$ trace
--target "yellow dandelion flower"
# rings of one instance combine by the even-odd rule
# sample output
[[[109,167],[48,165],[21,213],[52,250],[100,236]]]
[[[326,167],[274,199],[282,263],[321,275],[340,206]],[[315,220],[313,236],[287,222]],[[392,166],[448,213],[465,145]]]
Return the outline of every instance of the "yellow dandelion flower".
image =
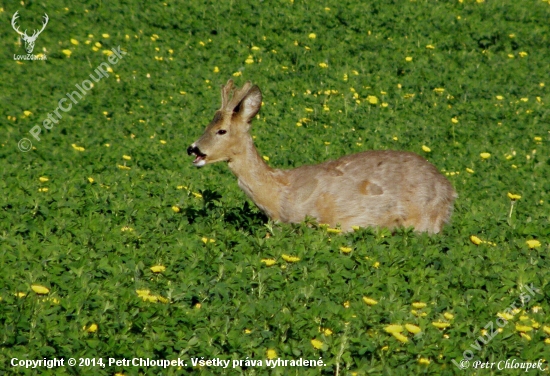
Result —
[[[39,181],[41,182],[45,182],[49,181],[49,178],[45,177],[39,177]]]
[[[337,234],[341,233],[342,230],[337,228],[328,228],[325,230],[329,233],[333,234]]]
[[[396,324],[392,324],[385,327],[384,330],[389,333],[399,333],[403,331],[403,326]]]
[[[404,59],[408,62],[410,62],[414,59],[413,58],[409,56]]]
[[[346,308],[346,309],[350,307],[350,303],[349,301],[345,301],[343,304],[344,308]]]
[[[123,165],[117,165],[118,168],[122,170],[131,170],[131,167],[130,167]]]
[[[249,334],[253,331],[249,329],[245,329],[244,332],[245,334]]]
[[[418,361],[419,364],[428,365],[432,362],[429,359],[425,358],[419,358]]]
[[[340,247],[340,251],[343,251],[341,252],[348,254],[346,253],[350,253],[352,250],[352,248],[350,247],[342,247],[344,246]]]
[[[515,329],[520,332],[528,332],[533,330],[533,328],[529,326],[526,325],[516,324]]]
[[[408,338],[400,333],[394,332],[392,333],[391,333],[396,339],[403,343],[407,343],[408,342]]]
[[[94,179],[92,177],[88,177],[87,179],[89,182],[90,183],[94,183]]]
[[[216,65],[213,70],[214,73],[219,73],[219,69]]]
[[[286,255],[288,254],[283,254],[281,257],[287,262],[292,263],[300,261],[300,258],[296,256]]]
[[[327,328],[325,328],[323,332],[323,333],[325,336],[329,336],[333,334],[333,331],[331,329]]]
[[[15,296],[19,297],[17,298],[22,298],[26,296],[27,294],[23,292],[17,292],[16,294],[15,292]]]
[[[204,244],[207,244],[208,242],[208,238],[204,237],[202,237],[201,240]]]
[[[521,52],[519,52],[519,56],[523,58],[524,57],[528,55],[529,54],[523,51]]]
[[[515,194],[511,194],[513,193],[508,192],[507,196],[512,200],[517,200],[521,199],[521,195]]]
[[[38,191],[41,192],[48,192],[49,189],[46,187],[42,187],[44,188],[39,188]]]
[[[370,95],[368,96],[367,97],[367,101],[371,104],[377,104],[378,102],[378,98],[375,96]]]
[[[160,140],[161,145],[162,144],[166,144],[168,142],[164,140]]]
[[[445,312],[443,315],[447,320],[451,320],[454,319],[454,315],[453,314],[449,312]]]
[[[446,90],[443,88],[434,88],[433,91],[438,93],[442,93]]]
[[[278,357],[277,352],[273,349],[268,349],[266,352],[266,357],[271,360],[272,359],[276,359]]]
[[[527,240],[526,243],[530,249],[536,248],[541,246],[541,245],[540,241],[536,240]]]
[[[193,195],[197,198],[201,198],[203,197],[202,194],[196,192],[192,192]]]
[[[324,345],[322,341],[316,339],[312,339],[311,342],[312,346],[316,349],[321,349],[323,346]]]
[[[476,245],[478,245],[482,243],[483,241],[478,237],[474,235],[471,235],[470,238],[471,242],[475,244]]]
[[[430,44],[428,45],[426,45],[426,49],[435,49],[435,46],[434,46]]]
[[[507,56],[511,59],[515,58],[516,57],[512,54],[508,54]]]
[[[452,123],[457,124],[459,121],[457,117],[453,117],[451,120]]]
[[[125,155],[123,155],[122,158],[126,160],[131,160],[132,159],[131,156]]]
[[[107,56],[111,56],[113,53],[113,51],[109,50],[103,50],[102,53]],[[155,58],[157,58],[156,56]]]
[[[525,97],[520,99],[520,100],[524,102],[528,102],[529,100],[530,99]]]
[[[373,306],[379,303],[374,299],[365,296],[362,298],[365,303],[370,306]]]
[[[68,57],[70,57],[72,53],[72,51],[68,49],[64,49],[63,48],[62,53]]]
[[[71,38],[70,41],[73,45],[77,45],[79,44],[78,40],[77,40],[73,38]]]
[[[150,290],[144,289],[142,290],[136,290],[136,292],[139,297],[146,296],[150,294]]]
[[[327,64],[323,62],[324,63],[319,63],[319,67],[323,68],[327,68],[328,66],[328,64]]]
[[[422,302],[413,302],[412,304],[413,308],[417,309],[421,309],[426,307],[427,305],[426,303]]]
[[[242,72],[239,71],[234,73],[233,74],[234,77],[238,77],[242,75]]]
[[[111,36],[109,34],[105,33],[103,33],[102,36],[103,38],[107,39]]]
[[[70,145],[72,146],[74,150],[79,151],[84,151],[85,149],[84,147],[78,146],[77,145],[73,143],[73,144]]]
[[[421,332],[421,328],[415,325],[411,324],[405,324],[405,328],[408,329],[406,330],[412,334],[417,334]]]
[[[270,266],[274,266],[272,265],[276,264],[276,260],[274,259],[261,259],[261,262],[265,264],[265,265],[269,267]]]
[[[381,263],[377,261],[377,263],[376,261],[373,265],[374,268],[379,268],[380,264]]]
[[[480,153],[480,157],[483,159],[487,159],[491,157],[491,154],[486,152],[482,152],[484,153]]]
[[[174,205],[174,206],[171,207],[171,208],[175,213],[179,213],[181,210],[179,207]]]
[[[469,168],[466,168],[466,171],[471,174],[475,173],[473,172],[475,171]]]
[[[432,325],[436,327],[437,328],[442,329],[447,328],[452,324],[445,322],[432,322]]]
[[[121,230],[123,232],[133,232],[134,230],[134,229],[128,226],[124,226],[126,227],[122,227]]]
[[[505,98],[501,95],[497,95],[496,98],[498,100],[502,100]]]
[[[153,266],[149,269],[154,273],[160,273],[165,271],[166,269],[166,267],[161,265],[156,265],[154,266]]]
[[[534,141],[538,142],[542,141],[542,137],[538,136],[536,136],[532,139],[534,139]]]
[[[422,145],[422,150],[425,152],[431,152],[431,150],[428,146],[424,145]]]
[[[543,326],[543,328],[542,328],[545,333],[549,335],[550,335],[550,326]]]
[[[531,341],[532,337],[531,339],[531,336],[523,332],[520,332],[520,336],[527,340],[527,341]]]
[[[143,301],[154,303],[158,302],[158,296],[154,295],[142,295],[144,296],[140,296]]]
[[[31,111],[26,110],[24,111],[23,112],[24,116],[27,117],[28,117],[33,114]]]
[[[261,49],[257,46],[253,46],[252,45],[251,50],[256,51],[260,50]]]
[[[515,316],[511,314],[506,312],[500,313],[500,312],[496,314],[498,317],[508,321],[512,320],[514,317]]]
[[[89,333],[93,333],[97,332],[98,328],[98,325],[94,323],[92,324],[87,328],[85,328],[85,331]]]
[[[271,159],[267,156],[263,156],[262,158],[266,161],[269,161]]]
[[[316,35],[315,33],[311,33],[307,36],[311,39],[316,39]]]
[[[48,288],[41,285],[31,285],[31,289],[37,294],[39,295],[43,295],[48,294],[50,290]]]
[[[245,61],[246,64],[253,64],[254,62],[254,60],[252,56],[250,55]]]

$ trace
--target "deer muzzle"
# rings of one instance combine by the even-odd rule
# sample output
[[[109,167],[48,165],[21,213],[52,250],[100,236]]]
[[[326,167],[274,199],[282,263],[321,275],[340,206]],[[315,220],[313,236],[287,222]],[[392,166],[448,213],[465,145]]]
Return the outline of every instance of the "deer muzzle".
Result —
[[[194,158],[193,165],[197,167],[201,167],[205,165],[206,163],[205,159],[206,155],[206,154],[202,153],[198,147],[194,144],[193,144],[187,148],[187,154],[190,155],[195,155],[195,160]]]

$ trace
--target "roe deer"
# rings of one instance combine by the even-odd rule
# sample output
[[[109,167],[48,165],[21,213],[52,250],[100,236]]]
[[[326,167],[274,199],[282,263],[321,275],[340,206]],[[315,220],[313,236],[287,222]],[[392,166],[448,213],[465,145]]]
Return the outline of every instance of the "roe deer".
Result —
[[[349,231],[355,226],[378,226],[392,228],[399,226],[412,227],[421,232],[438,233],[450,218],[456,193],[450,183],[433,165],[417,154],[401,151],[365,151],[316,165],[308,165],[289,170],[271,169],[258,154],[249,131],[253,117],[259,112],[262,102],[262,94],[258,86],[253,86],[248,81],[241,89],[233,88],[233,81],[229,80],[222,88],[222,104],[202,136],[187,149],[186,153],[196,155],[193,164],[198,167],[224,160],[238,179],[238,185],[259,208],[275,221],[297,223],[302,221],[308,216],[315,218],[318,222],[335,226],[340,225],[342,230]]]

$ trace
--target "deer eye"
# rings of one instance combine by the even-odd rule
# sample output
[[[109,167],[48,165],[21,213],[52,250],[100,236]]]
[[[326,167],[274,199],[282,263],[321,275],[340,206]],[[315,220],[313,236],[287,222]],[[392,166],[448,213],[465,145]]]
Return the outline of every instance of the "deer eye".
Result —
[[[221,129],[217,131],[216,134],[221,135],[223,135],[227,133],[227,131],[222,129]]]

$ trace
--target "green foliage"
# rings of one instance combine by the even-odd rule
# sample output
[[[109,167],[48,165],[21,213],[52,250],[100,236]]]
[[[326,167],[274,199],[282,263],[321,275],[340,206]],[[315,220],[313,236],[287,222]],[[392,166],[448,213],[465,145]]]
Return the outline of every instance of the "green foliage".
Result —
[[[310,368],[268,367],[202,368],[203,374],[359,374],[467,374],[454,366],[468,349],[481,361],[550,359],[549,306],[550,190],[548,60],[550,5],[547,1],[381,1],[175,2],[56,2],[3,5],[0,45],[3,49],[0,112],[0,192],[0,370],[25,374],[173,374],[193,371],[190,358],[266,359],[268,349],[283,359],[322,359],[327,366]],[[231,76],[239,86],[247,79],[261,87],[265,103],[252,129],[259,150],[273,167],[290,168],[369,149],[406,149],[423,155],[447,175],[459,194],[451,224],[435,237],[403,230],[364,229],[348,234],[333,234],[313,223],[290,225],[272,223],[249,202],[224,164],[195,169],[184,150],[198,137],[220,104],[219,88]],[[10,358],[35,359],[56,357],[186,359],[187,367],[165,369],[125,366],[44,369],[11,368]],[[43,128],[38,142],[28,132],[57,108],[58,102],[108,57],[105,51],[120,45],[128,54],[48,131]],[[34,53],[46,53],[47,61],[14,62],[11,55],[25,53],[9,21],[18,9],[22,28],[30,29],[46,11],[51,21],[37,40]],[[514,303],[519,309],[491,341],[474,350],[483,329]],[[390,324],[415,324],[423,330],[417,335],[405,332],[406,344],[383,329]],[[31,140],[35,149],[23,154],[16,146],[23,136]],[[525,300],[526,284],[541,290]],[[44,296],[33,292],[31,284],[50,289]],[[447,322],[451,326],[439,330],[432,322]],[[540,246],[528,247],[527,240],[539,240]],[[150,267],[161,265],[166,269],[155,274]],[[296,256],[299,261],[285,261],[283,255]],[[362,298],[372,298],[377,304],[367,305]],[[415,302],[427,303],[425,308],[413,308]],[[511,202],[508,192],[522,196]]]

